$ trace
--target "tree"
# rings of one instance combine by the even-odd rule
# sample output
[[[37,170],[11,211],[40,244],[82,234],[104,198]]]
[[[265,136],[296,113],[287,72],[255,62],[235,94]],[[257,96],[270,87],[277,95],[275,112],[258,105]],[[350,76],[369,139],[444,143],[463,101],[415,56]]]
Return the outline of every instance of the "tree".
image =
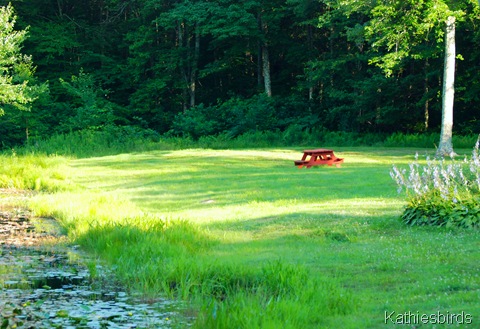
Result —
[[[94,129],[99,129],[105,126],[113,123],[112,105],[105,99],[102,96],[107,94],[107,91],[103,90],[94,79],[92,75],[86,73],[81,70],[77,76],[72,76],[71,81],[67,81],[60,79],[62,85],[72,97],[70,103],[73,114],[65,125],[71,130]]]
[[[456,18],[463,18],[468,7],[472,4],[472,0],[454,1],[448,1],[426,0],[422,1],[412,0],[405,1],[393,0],[382,0],[372,10],[373,17],[366,31],[371,43],[374,48],[382,48],[387,51],[374,58],[371,62],[381,67],[387,75],[392,75],[394,71],[402,70],[402,64],[407,57],[418,60],[426,60],[437,55],[430,50],[421,46],[433,35],[436,40],[438,54],[442,51],[440,46],[444,41],[444,70],[442,100],[442,119],[440,141],[436,156],[453,155],[452,137],[454,96],[455,57],[455,24]]]
[[[453,118],[454,96],[455,63],[455,16],[448,16],[446,23],[444,66],[443,86],[442,93],[442,119],[440,141],[437,151],[437,156],[444,156],[446,155],[453,156],[455,153],[453,149],[452,138]]]
[[[26,37],[27,29],[18,31],[14,29],[16,20],[13,7],[10,5],[0,7],[0,87],[0,115],[5,114],[5,107],[12,106],[21,110],[28,110],[31,103],[37,98],[43,87],[29,85],[33,78],[34,69],[31,57],[21,53],[22,45]]]

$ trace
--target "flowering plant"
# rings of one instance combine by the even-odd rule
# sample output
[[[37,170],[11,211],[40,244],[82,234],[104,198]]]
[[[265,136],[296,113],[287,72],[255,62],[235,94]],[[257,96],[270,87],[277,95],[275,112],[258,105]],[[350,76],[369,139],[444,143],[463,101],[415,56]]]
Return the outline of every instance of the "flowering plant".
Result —
[[[480,138],[476,143],[470,158],[465,157],[462,161],[456,161],[453,156],[448,160],[444,158],[431,160],[427,155],[426,165],[420,165],[417,153],[413,163],[409,164],[408,170],[405,168],[401,169],[394,165],[390,173],[391,177],[397,184],[399,193],[405,190],[407,194],[408,203],[401,218],[409,225],[426,225],[472,227],[480,227],[480,154],[479,150]]]

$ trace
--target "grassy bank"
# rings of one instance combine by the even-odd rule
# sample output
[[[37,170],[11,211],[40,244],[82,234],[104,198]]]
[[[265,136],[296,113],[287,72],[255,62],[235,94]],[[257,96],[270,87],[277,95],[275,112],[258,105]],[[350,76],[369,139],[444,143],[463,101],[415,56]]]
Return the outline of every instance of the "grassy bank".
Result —
[[[298,149],[214,150],[196,149],[134,153],[70,161],[71,180],[77,187],[66,192],[37,195],[30,205],[39,214],[56,216],[68,230],[72,239],[116,268],[119,278],[131,288],[143,292],[149,299],[164,294],[188,300],[192,306],[190,312],[198,318],[194,326],[201,328],[391,328],[396,326],[385,318],[385,312],[432,314],[437,312],[453,314],[465,312],[473,316],[472,329],[479,325],[480,276],[480,239],[477,231],[405,227],[399,219],[405,198],[396,194],[396,187],[389,175],[392,163],[405,167],[413,159],[414,149],[351,148],[335,148],[336,155],[346,159],[342,168],[327,167],[298,170],[292,163],[302,154]],[[435,328],[433,324],[421,328]]]

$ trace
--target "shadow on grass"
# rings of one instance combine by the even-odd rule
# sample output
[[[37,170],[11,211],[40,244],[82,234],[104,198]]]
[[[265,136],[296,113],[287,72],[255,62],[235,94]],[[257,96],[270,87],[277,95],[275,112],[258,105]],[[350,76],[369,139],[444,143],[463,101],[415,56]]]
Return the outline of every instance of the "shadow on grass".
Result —
[[[212,166],[206,161],[202,160],[192,164],[171,168],[169,164],[162,164],[158,161],[147,165],[141,161],[130,161],[122,164],[122,169],[117,168],[119,162],[107,166],[90,163],[86,165],[91,169],[78,179],[83,185],[90,184],[94,180],[100,188],[110,190],[120,190],[131,197],[135,202],[150,211],[171,211],[205,209],[209,207],[224,207],[247,204],[253,202],[288,202],[320,203],[341,199],[374,198],[397,199],[396,188],[389,175],[389,168],[373,164],[360,166],[348,164],[341,168],[327,167],[304,169],[296,169],[291,161],[282,161],[282,165],[255,166],[236,159],[231,165],[224,162],[218,166]]]
[[[117,269],[119,277],[133,288],[148,295],[165,294],[184,299],[203,298],[206,313],[199,314],[201,319],[214,311],[210,308],[212,300],[226,308],[224,312],[236,312],[237,303],[242,304],[241,312],[255,312],[248,304],[264,309],[271,300],[277,306],[287,302],[290,307],[300,307],[297,311],[306,313],[315,308],[323,317],[355,314],[359,309],[358,317],[375,316],[375,312],[381,312],[381,305],[389,301],[388,307],[399,310],[414,306],[426,312],[434,312],[441,304],[441,309],[453,310],[461,306],[474,314],[480,285],[476,279],[480,266],[471,261],[479,256],[477,235],[469,231],[425,228],[412,228],[404,226],[393,216],[346,216],[340,220],[327,213],[312,220],[310,214],[298,213],[279,218],[269,217],[245,220],[236,224],[218,223],[206,230],[187,221],[158,222],[154,225],[139,222],[140,218],[131,222],[92,228],[77,241],[99,254]],[[221,230],[252,233],[248,238],[237,240],[221,239],[212,228]],[[323,298],[321,311],[312,304],[320,302],[318,298],[306,302],[312,295]]]

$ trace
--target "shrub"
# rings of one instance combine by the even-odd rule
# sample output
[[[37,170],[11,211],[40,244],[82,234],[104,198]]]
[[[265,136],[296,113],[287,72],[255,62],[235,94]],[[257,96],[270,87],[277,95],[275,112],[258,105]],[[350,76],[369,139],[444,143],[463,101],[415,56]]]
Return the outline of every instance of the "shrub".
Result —
[[[182,113],[179,113],[175,118],[170,133],[174,135],[187,136],[196,140],[204,136],[226,134],[231,138],[237,137],[246,133],[259,132],[274,131],[278,129],[280,124],[278,117],[277,108],[274,99],[269,98],[264,95],[259,95],[246,99],[238,97],[234,97],[224,102],[215,105],[207,106],[201,104]]]
[[[462,161],[457,161],[452,157],[449,161],[443,158],[431,160],[427,157],[425,166],[419,165],[417,153],[414,162],[409,165],[409,169],[399,169],[394,165],[390,174],[397,184],[399,194],[404,188],[407,193],[408,203],[402,215],[403,221],[410,225],[432,225],[436,226],[476,228],[480,227],[480,167],[479,140],[477,140],[470,159],[466,158]]]
[[[172,133],[186,137],[190,137],[197,139],[202,136],[206,136],[218,133],[218,132],[222,131],[222,125],[219,119],[219,116],[215,114],[216,110],[211,107],[206,107],[202,104],[189,109],[176,115],[172,127]]]

